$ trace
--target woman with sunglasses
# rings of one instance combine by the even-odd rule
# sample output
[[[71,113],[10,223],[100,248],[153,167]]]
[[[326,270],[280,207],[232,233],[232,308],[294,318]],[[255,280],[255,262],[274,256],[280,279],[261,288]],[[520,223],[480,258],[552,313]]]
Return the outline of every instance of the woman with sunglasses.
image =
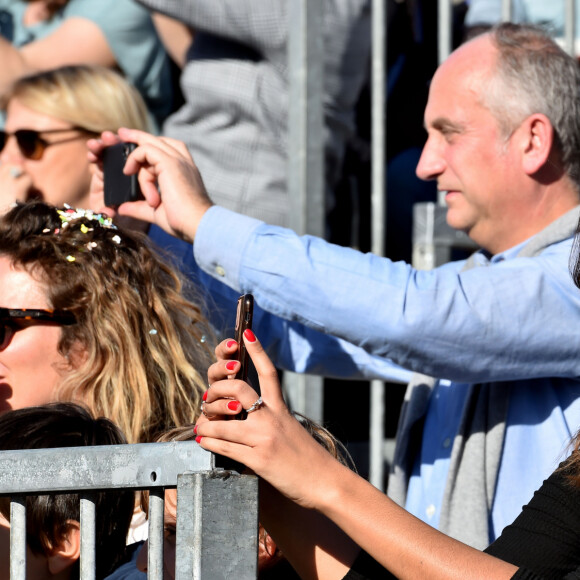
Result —
[[[173,426],[190,423],[197,418],[205,385],[204,375],[213,357],[212,339],[205,320],[190,288],[185,291],[180,276],[156,254],[143,234],[116,228],[108,218],[85,210],[57,209],[40,202],[30,202],[16,206],[0,218],[0,412],[56,401],[81,402],[97,415],[111,419],[123,430],[131,443],[152,441],[159,433]]]
[[[93,170],[87,159],[86,141],[106,130],[114,131],[128,123],[133,128],[150,129],[146,107],[139,93],[116,72],[103,67],[91,66],[71,66],[43,72],[19,79],[8,93],[5,128],[0,133],[0,207],[5,208],[15,201],[24,201],[37,198],[57,206],[66,203],[75,207],[88,207],[89,186]]]

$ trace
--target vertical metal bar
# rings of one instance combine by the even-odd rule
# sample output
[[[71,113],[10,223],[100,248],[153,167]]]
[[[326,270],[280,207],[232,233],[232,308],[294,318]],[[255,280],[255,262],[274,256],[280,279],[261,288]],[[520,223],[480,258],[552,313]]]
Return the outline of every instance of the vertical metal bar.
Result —
[[[257,577],[258,547],[258,479],[254,476],[231,474],[217,472],[182,474],[178,476],[177,489],[177,534],[176,557],[176,580],[245,579]]]
[[[26,498],[22,497],[12,496],[10,504],[10,580],[26,580]]]
[[[452,0],[438,0],[438,63],[440,64],[448,58],[452,50]],[[437,197],[437,203],[440,205],[445,205],[444,196],[444,192],[440,191]]]
[[[80,556],[80,575],[83,580],[95,580],[96,576],[96,537],[95,533],[96,511],[96,507],[93,493],[85,493],[81,495],[80,504],[81,547]]]
[[[385,437],[384,430],[385,402],[385,386],[383,382],[379,380],[372,380],[370,386],[371,390],[370,403],[370,439],[369,482],[379,489],[383,490],[384,486],[385,459],[384,446]]]
[[[386,189],[385,170],[386,156],[385,152],[386,134],[386,116],[385,112],[386,92],[386,22],[385,5],[383,0],[373,0],[372,7],[372,64],[371,73],[372,89],[371,93],[372,101],[372,191],[371,195],[372,215],[372,252],[378,255],[384,255],[385,247]]]
[[[164,488],[156,488],[150,490],[149,495],[148,542],[148,578],[151,580],[163,580],[163,558],[164,536]]]
[[[440,64],[450,55],[452,48],[452,0],[438,0],[438,61]]]
[[[324,3],[317,0],[292,0],[288,5],[289,28],[288,51],[289,75],[288,156],[288,193],[290,201],[289,225],[299,235],[309,234],[324,237],[325,231],[324,143],[323,89],[324,85],[323,48],[322,24]],[[323,414],[323,378],[284,372],[284,386],[293,408],[321,422]]]
[[[386,137],[386,117],[385,113],[386,93],[386,23],[385,4],[383,0],[372,0],[372,86],[371,90],[372,102],[372,190],[371,195],[372,219],[372,252],[378,255],[385,255],[386,194],[386,175],[385,171],[386,157],[385,151]],[[371,483],[381,490],[384,485],[384,416],[385,384],[379,380],[371,380],[370,435],[369,479]]]
[[[286,370],[283,375],[283,385],[284,391],[288,398],[289,405],[292,410],[299,412],[313,420],[319,422],[324,421],[324,382],[323,377],[293,373]]]
[[[310,234],[323,237],[325,220],[324,180],[323,113],[323,84],[324,80],[322,20],[323,3],[318,0],[293,0],[289,5],[289,28],[288,53],[290,77],[289,90],[289,117],[288,121],[289,157],[288,190],[290,201],[290,226],[299,234]]]
[[[576,34],[575,5],[575,0],[565,0],[564,34],[564,43],[565,49],[571,56],[575,57],[575,38]]]
[[[175,580],[201,580],[202,528],[202,518],[203,504],[202,500],[203,486],[203,480],[201,474],[187,473],[178,476],[177,485],[177,513],[176,536],[176,570]]]
[[[510,22],[512,19],[512,1],[510,0],[502,0],[502,7],[501,20],[504,22]]]

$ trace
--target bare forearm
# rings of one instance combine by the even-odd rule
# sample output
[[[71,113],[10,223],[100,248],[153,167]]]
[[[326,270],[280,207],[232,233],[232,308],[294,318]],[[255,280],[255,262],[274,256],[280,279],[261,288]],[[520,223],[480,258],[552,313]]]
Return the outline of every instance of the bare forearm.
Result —
[[[481,552],[451,538],[422,522],[398,506],[382,493],[357,475],[345,469],[339,478],[332,478],[333,484],[323,493],[317,495],[320,499],[319,510],[333,521],[360,546],[400,579],[423,577],[433,579],[463,579],[482,580],[510,578],[518,570],[515,566]]]

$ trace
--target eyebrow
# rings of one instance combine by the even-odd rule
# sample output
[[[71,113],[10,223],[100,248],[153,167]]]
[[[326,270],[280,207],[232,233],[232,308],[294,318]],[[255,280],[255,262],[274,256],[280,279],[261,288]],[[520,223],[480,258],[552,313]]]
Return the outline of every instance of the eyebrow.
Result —
[[[434,119],[430,125],[434,129],[441,132],[447,131],[456,132],[463,132],[465,128],[463,124],[451,121],[450,119],[443,117],[439,117]],[[427,127],[425,124],[425,128],[427,131]]]

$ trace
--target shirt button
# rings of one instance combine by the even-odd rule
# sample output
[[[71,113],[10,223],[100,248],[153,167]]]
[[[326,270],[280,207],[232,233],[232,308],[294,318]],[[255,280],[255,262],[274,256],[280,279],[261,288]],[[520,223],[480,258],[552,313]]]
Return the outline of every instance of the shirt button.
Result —
[[[445,448],[449,448],[451,444],[451,440],[448,436],[448,438],[445,438],[443,442],[443,447]]]
[[[215,270],[218,275],[222,277],[225,277],[226,273],[224,268],[221,266],[217,266]]]
[[[436,507],[432,504],[430,504],[426,509],[426,514],[429,520],[430,519],[431,519],[435,513],[436,511]]]

